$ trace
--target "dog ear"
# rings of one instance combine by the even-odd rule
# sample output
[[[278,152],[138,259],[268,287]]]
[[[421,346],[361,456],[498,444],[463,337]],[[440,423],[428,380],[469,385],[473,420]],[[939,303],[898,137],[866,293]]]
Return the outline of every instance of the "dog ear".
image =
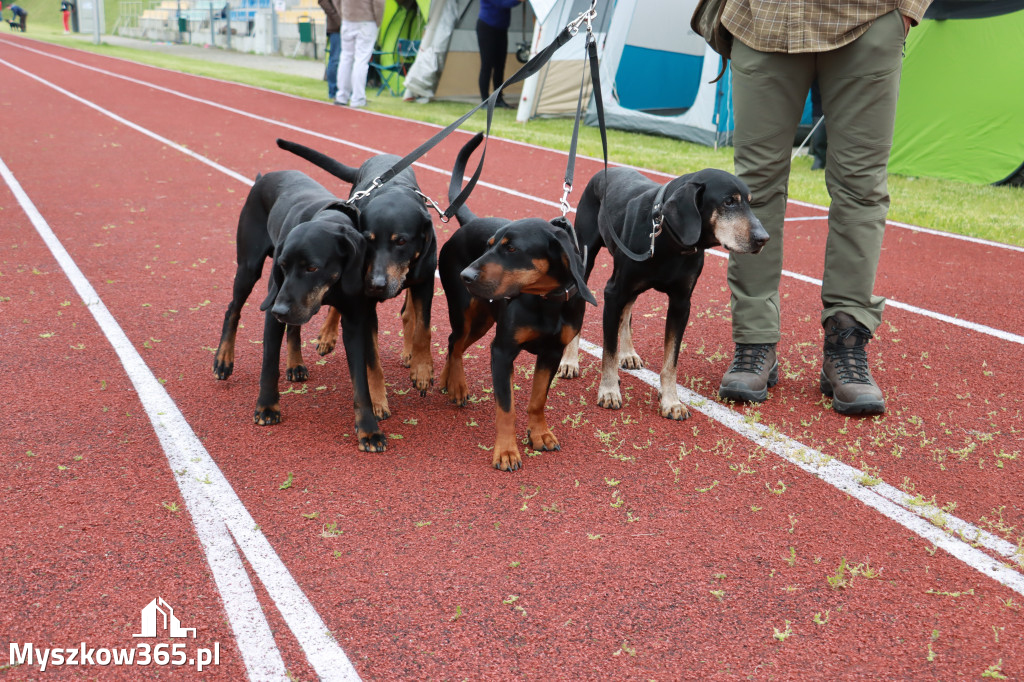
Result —
[[[581,256],[578,252],[569,234],[564,229],[554,228],[554,234],[561,247],[568,264],[570,270],[581,296],[589,303],[596,306],[597,302],[595,298],[587,285],[584,275],[585,269],[585,265]]]
[[[272,264],[268,285],[268,293],[266,297],[259,307],[260,311],[267,311],[274,303],[278,295],[280,288],[280,282],[283,277],[281,270],[276,264],[276,259],[277,253],[274,253],[275,259]]]
[[[704,191],[704,185],[699,183],[687,182],[683,187],[672,194],[664,203],[662,207],[662,212],[667,222],[677,230],[676,235],[681,239],[684,246],[696,246],[700,240],[703,227],[700,206]]]
[[[342,292],[347,296],[358,296],[362,294],[363,286],[366,245],[365,238],[354,229],[343,228],[338,237],[338,249],[342,259],[343,267],[341,277],[341,284]]]
[[[357,230],[361,231],[361,214],[358,208],[346,201],[337,201],[321,209],[321,211],[334,210],[342,213],[350,218]]]
[[[425,218],[425,223],[423,227],[424,239],[424,243],[414,264],[409,273],[409,278],[417,280],[424,279],[433,279],[434,273],[424,271],[430,267],[436,269],[437,260],[436,255],[437,250],[435,233],[433,224],[428,215]]]

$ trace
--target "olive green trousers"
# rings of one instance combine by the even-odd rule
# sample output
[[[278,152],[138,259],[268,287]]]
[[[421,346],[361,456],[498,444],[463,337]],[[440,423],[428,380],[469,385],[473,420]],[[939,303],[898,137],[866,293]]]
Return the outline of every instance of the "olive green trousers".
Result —
[[[733,96],[735,121],[734,154],[736,173],[751,188],[753,210],[771,237],[761,254],[730,254],[728,273],[731,296],[733,340],[737,343],[777,343],[780,339],[780,282],[783,260],[783,236],[791,158],[797,128],[811,83],[818,78],[828,135],[828,153],[824,177],[831,200],[821,293],[822,322],[837,312],[845,312],[873,332],[880,323],[885,300],[873,294],[889,202],[886,171],[892,141],[905,34],[901,16],[895,11],[877,18],[865,34],[843,47],[828,52],[791,54],[759,52],[737,41],[732,48]]]

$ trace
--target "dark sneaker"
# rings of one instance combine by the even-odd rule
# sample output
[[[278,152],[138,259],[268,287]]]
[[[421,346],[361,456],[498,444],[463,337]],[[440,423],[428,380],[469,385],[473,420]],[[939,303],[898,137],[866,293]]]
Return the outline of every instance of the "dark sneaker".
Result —
[[[835,411],[843,415],[881,413],[885,412],[885,403],[880,389],[871,376],[867,358],[866,347],[873,334],[846,313],[839,312],[825,321],[824,362],[820,377],[820,389],[823,394],[832,398]]]
[[[762,402],[767,399],[767,389],[778,382],[778,365],[774,344],[737,344],[734,353],[734,357],[728,371],[723,377],[719,390],[719,398],[748,402]]]

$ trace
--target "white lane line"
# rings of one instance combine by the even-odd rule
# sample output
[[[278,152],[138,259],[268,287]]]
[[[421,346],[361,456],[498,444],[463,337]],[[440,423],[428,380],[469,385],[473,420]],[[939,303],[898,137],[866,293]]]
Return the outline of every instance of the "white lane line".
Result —
[[[742,414],[677,384],[680,400],[689,406],[844,493],[856,499],[947,552],[969,566],[1024,596],[1024,576],[1009,566],[1007,561],[1024,562],[1024,555],[1016,545],[997,537],[930,504],[921,504],[901,491],[887,484],[867,485],[861,482],[872,480],[861,471],[797,441],[774,431],[765,425],[748,422]],[[649,369],[620,370],[655,388],[660,388],[660,376]],[[601,347],[581,339],[579,348],[600,360],[602,353]],[[1005,558],[1006,562],[997,560],[975,547],[981,546]],[[937,524],[948,527],[951,532],[946,532]]]
[[[677,384],[682,399],[699,411],[838,489],[848,494],[943,549],[964,563],[1024,596],[1024,576],[982,552],[967,542],[946,533],[933,524],[937,519],[974,543],[1014,561],[1023,560],[1015,546],[933,506],[911,504],[908,497],[898,490],[887,485],[881,488],[885,495],[873,492],[871,488],[858,482],[867,478],[864,472],[838,461],[791,438],[774,433],[762,425],[747,424],[743,416],[727,407],[711,401]],[[654,387],[659,387],[659,377],[648,370],[626,371]],[[581,339],[580,347],[595,357],[600,357],[600,347]],[[793,273],[788,274],[820,286],[820,281]]]
[[[1010,332],[922,308],[890,298],[886,298],[885,307],[890,307],[921,315],[942,322],[1017,344],[1024,345],[1024,336]],[[823,286],[822,280],[787,270],[781,272],[786,276],[819,287]],[[728,253],[717,249],[708,249],[704,253],[718,257],[728,259]]]
[[[296,638],[321,680],[359,680],[358,674],[313,607],[257,525],[164,388],[157,381],[117,323],[5,165],[0,161],[5,177],[35,225],[119,355],[158,434],[205,549],[215,538],[228,539],[227,530],[247,559]],[[215,549],[207,551],[207,558],[221,588],[224,603],[251,679],[287,679],[283,661],[235,548],[212,545]],[[74,95],[60,92],[251,186],[252,181]],[[255,627],[259,637],[248,634]],[[28,73],[50,87],[60,90]]]
[[[380,150],[244,111],[100,68],[79,63],[75,61],[17,43],[7,43],[18,48],[112,77],[117,78],[245,117],[276,125],[373,154],[385,153]],[[936,230],[890,220],[886,225],[902,228],[935,236],[964,241],[994,248],[1024,253],[1024,247],[1006,244],[989,240]],[[541,199],[507,188],[480,180],[478,185],[523,198],[556,208],[560,206],[558,202]],[[412,120],[362,109],[359,114],[381,117],[404,123],[412,123],[439,130],[445,126]],[[563,156],[569,155],[566,151],[550,149],[529,143],[494,137],[504,143]],[[786,220],[816,220],[827,216],[828,208],[790,198],[787,203],[826,212],[826,216],[791,218]],[[627,164],[610,163],[610,165],[629,167],[639,171],[668,178],[676,177],[669,173]],[[240,87],[246,87],[286,97],[296,97],[288,94],[202,76],[195,77],[227,83]],[[416,162],[414,166],[449,176],[451,171]],[[581,154],[576,157],[596,163],[603,163],[602,159]],[[113,57],[108,58],[136,65],[140,63]],[[473,135],[467,131],[457,130],[459,134]],[[142,64],[154,69],[168,71],[159,67]]]
[[[118,355],[157,434],[191,517],[224,605],[247,671],[252,679],[286,679],[286,668],[232,538],[200,480],[210,480],[209,489],[215,495],[224,495],[224,483],[202,462],[198,465],[191,460],[196,457],[209,457],[169,395],[152,373],[109,311],[4,162],[0,158],[0,174]]]

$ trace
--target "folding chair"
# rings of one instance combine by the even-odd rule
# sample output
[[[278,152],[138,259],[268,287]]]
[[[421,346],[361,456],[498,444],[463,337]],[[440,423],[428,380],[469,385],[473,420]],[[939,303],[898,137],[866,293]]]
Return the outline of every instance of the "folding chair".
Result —
[[[407,74],[408,69],[415,60],[420,44],[420,40],[402,39],[397,39],[394,51],[374,51],[370,65],[377,73],[380,81],[380,85],[377,91],[378,95],[386,89],[394,96],[400,96],[401,79]]]

